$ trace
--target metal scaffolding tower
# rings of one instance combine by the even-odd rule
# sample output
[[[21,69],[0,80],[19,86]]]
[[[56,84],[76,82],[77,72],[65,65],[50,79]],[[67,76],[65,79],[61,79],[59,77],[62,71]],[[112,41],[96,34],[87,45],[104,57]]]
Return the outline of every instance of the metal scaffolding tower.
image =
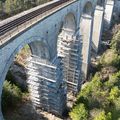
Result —
[[[36,56],[31,56],[28,60],[27,68],[28,80],[28,85],[32,101],[34,106],[38,107],[36,108],[41,108],[49,112],[53,113],[57,115],[62,115],[62,114],[66,108],[66,89],[65,82],[63,79],[63,71],[62,67],[61,60],[60,58],[55,58],[52,62],[52,63],[44,59],[42,59]]]
[[[57,48],[58,53],[57,55],[62,58],[63,65],[64,71],[64,78],[67,83],[67,89],[68,93],[70,91],[77,93],[75,92],[78,92],[81,82],[80,76],[80,72],[81,58],[80,51],[81,51],[80,47],[81,49],[81,37],[79,36],[75,37],[77,36],[70,36],[72,35],[66,36],[61,34],[59,35],[58,44],[58,50]],[[66,29],[63,30],[66,32],[71,32]]]

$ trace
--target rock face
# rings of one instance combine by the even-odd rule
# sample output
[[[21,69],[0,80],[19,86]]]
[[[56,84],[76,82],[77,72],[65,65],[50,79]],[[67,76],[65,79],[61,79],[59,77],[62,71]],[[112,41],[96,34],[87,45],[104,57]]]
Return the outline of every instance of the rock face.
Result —
[[[26,69],[22,66],[18,64],[13,63],[11,66],[10,71],[12,75],[14,80],[12,80],[13,82],[19,86],[24,90],[28,89],[27,88],[27,83],[26,79],[27,81],[26,73]]]

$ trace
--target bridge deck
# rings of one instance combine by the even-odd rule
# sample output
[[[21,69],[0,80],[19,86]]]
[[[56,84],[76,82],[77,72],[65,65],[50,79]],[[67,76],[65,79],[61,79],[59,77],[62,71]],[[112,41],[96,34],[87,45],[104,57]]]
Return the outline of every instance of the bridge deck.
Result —
[[[8,20],[10,21],[4,22],[4,21],[0,23],[0,48],[4,46],[5,44],[9,42],[10,39],[14,37],[18,34],[22,32],[27,29],[41,20],[42,20],[46,17],[67,6],[72,3],[76,1],[77,0],[59,0],[61,1],[57,1],[53,3],[50,2],[50,4],[46,4],[41,7],[37,7],[32,10],[34,11],[28,12],[27,12],[23,15],[22,13],[20,17],[17,17],[20,15],[16,15],[13,20],[9,19]]]

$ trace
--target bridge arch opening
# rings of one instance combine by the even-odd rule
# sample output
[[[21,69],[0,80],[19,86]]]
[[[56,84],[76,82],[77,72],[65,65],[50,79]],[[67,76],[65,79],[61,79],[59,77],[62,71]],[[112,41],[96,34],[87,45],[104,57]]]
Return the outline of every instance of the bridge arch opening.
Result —
[[[98,6],[103,7],[105,3],[105,0],[98,0],[97,3]]]
[[[83,14],[84,14],[92,16],[93,11],[93,7],[91,2],[88,1],[84,6],[83,10]]]
[[[74,34],[76,27],[76,22],[75,17],[73,13],[68,13],[65,17],[63,23],[63,29],[68,29],[73,31]]]
[[[69,13],[64,17],[60,32],[58,36],[57,45],[57,56],[64,57],[65,57],[65,53],[63,51],[65,50],[61,50],[66,47],[63,45],[62,45],[64,41],[67,42],[68,45],[69,43],[72,39],[73,35],[74,36],[76,28],[76,24],[75,17],[73,13]]]
[[[2,85],[6,82],[4,82],[6,79],[7,74],[11,67],[11,64],[14,69],[16,69],[16,66],[15,65],[19,65],[17,66],[17,70],[16,73],[15,72],[15,70],[12,75],[14,74],[18,74],[19,76],[20,74],[19,78],[21,76],[20,72],[19,70],[21,70],[22,73],[25,72],[23,76],[22,74],[22,77],[21,78],[25,79],[22,81],[21,85],[23,84],[28,86],[28,84],[26,80],[24,80],[28,78],[25,77],[29,74],[27,73],[26,72],[26,66],[25,66],[21,69],[20,69],[23,65],[17,63],[15,62],[19,62],[15,60],[15,58],[19,59],[20,62],[21,60],[21,56],[26,59],[26,58],[32,56],[30,55],[34,56],[38,56],[41,59],[47,61],[49,61],[50,58],[49,51],[46,44],[44,44],[46,43],[40,40],[37,40],[35,41],[31,39],[24,43],[20,43],[22,44],[20,45],[15,48],[12,49],[16,49],[14,51],[7,62],[2,75],[1,80],[1,85],[4,86]],[[28,56],[24,56],[24,54],[20,51],[24,49],[24,53],[25,52],[29,51],[29,55]],[[3,92],[1,91],[5,90],[3,91],[8,92],[8,93],[11,91],[5,91],[6,89],[2,89],[4,88],[2,86],[0,90],[0,91],[3,97]],[[3,109],[1,110],[0,111],[0,116],[1,116],[5,117],[2,114]],[[2,107],[2,100],[0,99],[1,104],[0,107]],[[9,119],[13,116],[11,114],[8,119]],[[20,84],[18,82],[16,83],[14,80],[15,84]],[[13,61],[15,61],[14,65],[14,68],[13,65]],[[13,92],[13,96],[14,94],[14,92],[12,90],[11,95],[12,93]],[[9,87],[10,86],[7,86],[8,88],[6,88],[9,89]],[[14,103],[14,98],[12,102]],[[2,120],[5,118],[0,119]],[[19,69],[18,67],[19,66],[20,66]],[[11,82],[10,79],[9,81]],[[5,95],[4,98],[6,97]],[[26,62],[25,60],[24,62]],[[18,77],[16,78],[18,79]],[[11,84],[13,84],[12,82]],[[12,85],[11,87],[13,87]],[[21,54],[18,54],[19,53]]]

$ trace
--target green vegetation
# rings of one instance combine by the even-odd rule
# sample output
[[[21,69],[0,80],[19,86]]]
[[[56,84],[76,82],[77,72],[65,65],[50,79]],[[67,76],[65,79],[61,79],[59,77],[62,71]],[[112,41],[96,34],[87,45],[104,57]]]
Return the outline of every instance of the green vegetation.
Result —
[[[15,62],[24,67],[25,67],[26,63],[26,60],[29,56],[30,58],[31,52],[29,45],[25,45],[19,52],[16,56],[16,58]]]
[[[14,84],[13,84],[10,82],[7,81],[7,79],[4,83],[3,89],[2,100],[2,108],[3,112],[6,112],[7,109],[12,107],[16,107],[17,104],[21,102],[20,101],[22,100],[22,93],[20,89],[21,88],[19,88]]]
[[[113,66],[117,68],[118,69],[120,69],[120,56],[116,50],[114,49],[108,49],[101,57],[99,64],[103,67],[109,66]],[[114,43],[115,43],[115,42],[114,41]]]
[[[120,53],[120,30],[118,31],[117,31],[115,35],[113,37],[111,44],[111,48],[117,52],[119,55]]]
[[[12,16],[18,13],[31,8],[41,4],[45,3],[52,0],[0,0],[0,19],[4,19],[8,17]]]
[[[88,112],[85,107],[84,104],[83,105],[82,103],[74,107],[73,112],[70,113],[71,118],[74,120],[87,120]]]
[[[3,86],[2,99],[2,109],[4,114],[6,114],[9,110],[14,109],[25,100],[29,97],[28,88],[24,88],[24,86],[21,86],[19,82],[18,83],[16,79],[15,81],[14,75],[13,75],[11,70],[9,70],[7,74],[6,79]],[[25,68],[23,67],[25,67],[26,60],[29,55],[30,57],[31,52],[29,47],[27,44],[16,56],[15,63],[13,64],[17,64],[18,68],[21,67]],[[15,73],[19,75],[20,74],[21,78],[23,78],[23,80],[26,80],[26,76],[22,75],[22,73],[20,73],[19,74],[20,70],[18,73],[17,73]]]
[[[120,50],[120,31],[118,31],[113,37],[111,44],[111,49],[108,49],[101,57],[99,63],[99,71],[97,72],[96,73],[90,82],[85,83],[82,87],[80,92],[77,97],[77,100],[74,106],[69,114],[72,119],[73,120],[120,120],[120,54],[119,56]]]
[[[105,111],[101,111],[97,116],[95,116],[94,120],[111,120],[111,113],[108,113],[106,116]]]

